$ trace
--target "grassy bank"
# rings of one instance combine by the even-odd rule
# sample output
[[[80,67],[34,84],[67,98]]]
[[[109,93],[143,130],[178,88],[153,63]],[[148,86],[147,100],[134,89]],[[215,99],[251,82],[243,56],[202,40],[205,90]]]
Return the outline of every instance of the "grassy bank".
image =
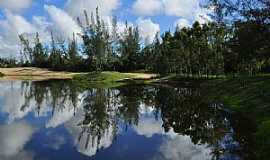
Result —
[[[81,84],[80,85],[89,87],[93,86],[98,87],[96,86],[109,87],[115,87],[129,83],[137,84],[140,83],[149,83],[158,75],[153,74],[137,73],[129,73],[111,72],[92,72],[92,73],[76,75],[73,78],[73,80],[78,82]]]

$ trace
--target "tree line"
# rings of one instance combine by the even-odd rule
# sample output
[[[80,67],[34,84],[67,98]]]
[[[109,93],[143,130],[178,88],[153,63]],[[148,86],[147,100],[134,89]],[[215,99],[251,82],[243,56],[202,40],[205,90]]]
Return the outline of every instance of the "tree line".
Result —
[[[54,70],[83,71],[128,71],[143,70],[163,74],[176,73],[185,76],[192,76],[207,77],[211,75],[238,74],[246,74],[253,75],[258,73],[270,71],[270,17],[270,9],[269,1],[261,0],[252,0],[253,3],[242,0],[210,0],[208,7],[214,8],[213,21],[203,24],[196,22],[190,27],[181,28],[177,26],[174,32],[168,31],[162,34],[157,33],[152,44],[144,45],[141,42],[138,26],[130,26],[127,22],[123,33],[118,33],[118,25],[117,18],[113,18],[111,30],[100,17],[98,7],[96,13],[89,16],[84,10],[84,19],[77,18],[77,21],[82,31],[81,33],[74,33],[73,38],[67,41],[58,42],[52,32],[50,44],[45,44],[40,42],[39,34],[37,33],[32,46],[30,41],[22,35],[19,36],[23,47],[21,54],[23,59],[21,64],[25,66],[44,67]],[[78,43],[77,34],[83,41]],[[239,6],[235,7],[236,3]]]

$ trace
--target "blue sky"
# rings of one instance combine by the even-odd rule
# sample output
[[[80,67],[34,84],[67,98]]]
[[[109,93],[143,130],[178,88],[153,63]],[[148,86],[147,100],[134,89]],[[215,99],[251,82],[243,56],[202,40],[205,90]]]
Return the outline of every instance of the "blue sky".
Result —
[[[167,30],[174,31],[176,24],[181,27],[191,25],[196,20],[202,23],[209,21],[209,10],[200,7],[201,0],[0,0],[0,56],[12,56],[16,57],[20,49],[18,34],[32,35],[36,32],[40,33],[42,41],[48,41],[50,31],[57,33],[62,38],[67,39],[75,32],[80,32],[80,29],[76,23],[75,17],[82,16],[82,12],[85,8],[89,13],[95,11],[96,6],[99,6],[101,15],[109,27],[112,16],[117,16],[119,20],[119,31],[123,30],[123,27],[126,20],[128,21],[130,25],[138,26],[139,28],[142,41],[148,43],[152,41],[156,32],[160,32],[162,33]]]

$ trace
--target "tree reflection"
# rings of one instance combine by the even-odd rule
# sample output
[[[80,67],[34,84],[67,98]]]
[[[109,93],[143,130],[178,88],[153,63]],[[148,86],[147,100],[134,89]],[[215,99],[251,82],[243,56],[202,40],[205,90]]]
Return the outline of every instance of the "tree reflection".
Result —
[[[83,121],[78,124],[82,129],[82,130],[78,139],[79,143],[81,140],[82,136],[86,135],[87,139],[85,144],[85,148],[89,148],[88,147],[90,141],[94,142],[96,138],[97,140],[97,147],[99,148],[100,141],[101,139],[108,130],[108,129],[111,125],[113,127],[113,131],[116,131],[117,126],[116,128],[115,110],[115,106],[110,103],[111,92],[107,89],[90,89],[92,90],[88,90],[84,96],[83,101],[83,105],[85,116]],[[91,141],[90,137],[92,137]]]
[[[236,125],[231,124],[235,122],[235,118],[231,118],[231,114],[222,109],[222,104],[217,103],[207,96],[207,91],[199,87],[181,86],[174,87],[172,86],[163,87],[159,86],[127,86],[111,89],[99,88],[85,89],[77,87],[72,81],[51,81],[49,82],[23,82],[21,87],[25,102],[21,107],[22,112],[34,101],[38,115],[43,103],[51,107],[53,117],[55,110],[60,111],[67,109],[73,108],[74,116],[77,116],[75,111],[81,110],[83,114],[76,123],[78,128],[80,128],[80,132],[77,138],[78,142],[83,144],[85,150],[94,145],[97,149],[101,148],[100,143],[105,136],[109,134],[115,139],[117,136],[120,122],[125,124],[125,130],[130,126],[137,126],[140,118],[140,109],[142,106],[154,108],[152,114],[156,120],[161,119],[163,123],[163,128],[165,132],[173,131],[180,135],[189,136],[194,144],[206,144],[213,149],[213,155],[214,159],[218,159],[226,153],[235,154],[232,152],[239,152],[241,145],[246,144],[247,139],[244,144],[240,140],[238,145],[226,147],[225,143],[235,144],[241,136],[235,135],[234,130],[240,132]],[[228,140],[228,136],[233,139]]]

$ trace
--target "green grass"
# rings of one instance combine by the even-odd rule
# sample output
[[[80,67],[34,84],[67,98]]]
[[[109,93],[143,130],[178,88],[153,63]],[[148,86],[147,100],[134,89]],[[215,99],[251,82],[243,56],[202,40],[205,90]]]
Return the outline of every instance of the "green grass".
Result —
[[[150,81],[150,79],[144,79],[140,77],[144,74],[140,73],[130,73],[110,72],[92,72],[87,74],[76,75],[74,76],[73,81],[78,83],[81,86],[85,88],[93,87],[108,88],[118,87],[123,85],[132,83],[133,84],[140,84],[149,83]]]

